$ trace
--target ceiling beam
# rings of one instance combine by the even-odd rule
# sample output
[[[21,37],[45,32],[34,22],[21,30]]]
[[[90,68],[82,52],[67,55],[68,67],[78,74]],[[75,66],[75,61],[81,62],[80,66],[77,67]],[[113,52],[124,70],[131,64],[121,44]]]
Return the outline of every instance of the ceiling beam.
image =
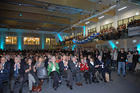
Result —
[[[60,27],[55,25],[45,24],[47,25],[38,23],[33,23],[25,22],[27,23],[23,22],[19,22],[12,20],[0,20],[0,26],[3,27],[12,28],[25,29],[33,29],[31,30],[35,29],[33,30],[39,29],[49,31],[47,30],[52,31],[57,31],[55,30],[60,29]]]
[[[60,18],[56,18],[48,16],[37,14],[21,12],[12,11],[0,10],[0,15],[1,13],[0,18],[3,18],[8,19],[8,18],[12,19],[27,20],[40,21],[45,22],[46,20],[46,23],[54,24],[59,25],[70,25],[70,21],[66,19]],[[20,16],[20,13],[22,13],[22,16]]]
[[[106,14],[104,15],[115,16],[116,14],[116,9],[117,8],[113,9],[103,14]]]
[[[0,9],[10,10],[15,11],[26,12],[40,14],[44,15],[49,16],[60,18],[70,19],[69,20],[80,18],[78,17],[81,16],[83,15],[77,14],[71,15],[58,12],[51,12],[46,9],[42,8],[32,7],[26,6],[22,6],[16,5],[8,4],[1,2],[0,3]]]
[[[56,0],[35,0],[33,1],[38,1],[43,2],[50,3],[58,5],[66,6],[70,7],[77,8],[89,11],[91,11],[96,8],[96,4],[97,3],[86,0],[58,0],[60,1]]]

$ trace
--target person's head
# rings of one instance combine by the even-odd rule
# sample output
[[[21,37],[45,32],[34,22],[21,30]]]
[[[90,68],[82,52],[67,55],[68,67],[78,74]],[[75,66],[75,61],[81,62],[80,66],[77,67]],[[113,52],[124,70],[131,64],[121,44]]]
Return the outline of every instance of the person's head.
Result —
[[[10,56],[8,55],[6,55],[6,59],[9,61],[10,60]]]
[[[128,54],[131,54],[130,50],[129,52],[128,50]]]
[[[0,59],[1,64],[5,64],[6,60],[6,58],[5,57],[1,57],[1,61]]]
[[[87,58],[88,57],[84,56],[84,60],[87,60]]]
[[[122,47],[120,51],[122,54],[124,51],[124,49]]]
[[[56,60],[55,56],[52,56],[51,60],[54,64],[56,61]]]
[[[82,57],[81,59],[81,63],[84,63],[84,59]]]
[[[100,54],[98,57],[98,60],[102,61],[100,60],[102,60]]]
[[[66,59],[66,55],[63,55],[63,59],[65,62]]]
[[[92,58],[91,57],[90,62],[94,62],[94,58]]]
[[[38,56],[35,56],[35,60],[37,63],[38,60]]]
[[[92,58],[91,57],[91,55],[88,55],[88,59]]]
[[[72,59],[73,62],[76,62],[76,58],[75,55]]]
[[[21,62],[21,58],[19,57],[15,57],[14,60],[15,64],[20,63]]]
[[[39,62],[43,62],[43,57],[40,56],[38,59]]]
[[[32,59],[30,58],[27,59],[27,64],[31,65],[32,63]]]

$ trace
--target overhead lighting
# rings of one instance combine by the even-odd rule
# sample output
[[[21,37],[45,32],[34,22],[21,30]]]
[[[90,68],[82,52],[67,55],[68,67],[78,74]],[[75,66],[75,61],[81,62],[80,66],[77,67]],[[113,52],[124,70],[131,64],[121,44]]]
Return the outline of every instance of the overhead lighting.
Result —
[[[136,15],[139,15],[139,12],[136,12]]]
[[[19,4],[20,7],[22,4]]]
[[[116,44],[119,44],[118,40],[117,42],[116,40]]]
[[[101,19],[105,17],[104,16],[101,16],[97,19]]]
[[[120,8],[117,10],[119,11],[123,10],[127,8],[127,6]]]
[[[133,40],[133,43],[136,43],[137,41],[138,40]]]
[[[86,25],[90,23],[90,21],[88,21],[84,23],[86,24]]]

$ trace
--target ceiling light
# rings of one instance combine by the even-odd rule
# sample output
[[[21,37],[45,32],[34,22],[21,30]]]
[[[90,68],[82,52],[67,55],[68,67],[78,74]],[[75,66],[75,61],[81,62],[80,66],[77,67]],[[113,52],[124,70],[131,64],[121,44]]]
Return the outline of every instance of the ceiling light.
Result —
[[[136,15],[139,15],[139,12],[136,12]]]
[[[117,10],[119,11],[123,10],[127,8],[127,6],[120,8]]]
[[[88,20],[87,22],[85,22],[86,25],[90,23]]]
[[[105,17],[104,16],[101,16],[97,19],[101,19]]]
[[[19,4],[20,7],[22,4]]]
[[[136,43],[137,41],[138,40],[133,40],[133,43]]]
[[[118,40],[117,42],[116,40],[116,44],[119,44]]]

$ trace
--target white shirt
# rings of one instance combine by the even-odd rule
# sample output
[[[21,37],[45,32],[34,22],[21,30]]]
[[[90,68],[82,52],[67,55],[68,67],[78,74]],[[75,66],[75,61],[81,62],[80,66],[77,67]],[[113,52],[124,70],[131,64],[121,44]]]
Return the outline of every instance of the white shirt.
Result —
[[[94,62],[90,62],[91,63],[94,67]]]
[[[6,64],[3,64],[3,70],[2,68],[1,73],[3,73],[4,65]]]
[[[52,71],[56,71],[56,68],[53,64]]]

